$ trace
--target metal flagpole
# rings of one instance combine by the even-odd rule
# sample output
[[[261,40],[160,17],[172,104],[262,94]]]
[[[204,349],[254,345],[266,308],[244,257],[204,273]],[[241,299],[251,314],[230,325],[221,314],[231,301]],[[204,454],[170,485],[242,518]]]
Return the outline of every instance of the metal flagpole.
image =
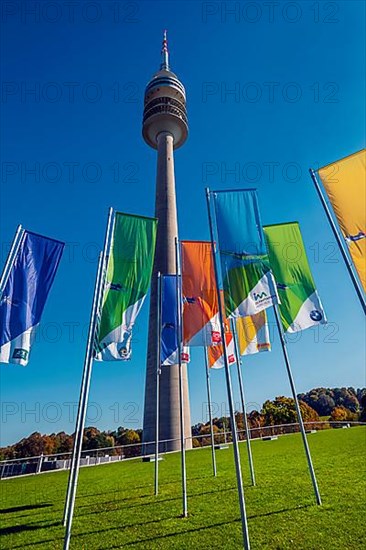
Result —
[[[103,249],[102,253],[100,254],[94,292],[88,336],[84,365],[82,385],[83,395],[80,396],[79,408],[80,414],[78,414],[74,446],[74,466],[70,473],[70,490],[68,494],[68,508],[66,511],[66,531],[64,541],[64,550],[68,550],[70,543],[72,522],[78,479],[84,429],[88,402],[88,398],[93,362],[94,340],[97,327],[97,316],[103,294],[106,271],[106,265],[107,251],[110,239],[112,223],[112,219],[114,215],[114,211],[110,207]]]
[[[206,187],[206,196],[210,231],[215,274],[217,292],[218,296],[220,326],[222,346],[223,344],[225,370],[227,390],[232,430],[233,446],[235,461],[237,483],[243,536],[243,546],[245,550],[250,550],[250,545],[244,495],[240,458],[234,408],[231,377],[228,358],[225,335],[224,313],[219,284],[219,269],[217,257],[217,253],[215,247],[215,240],[213,228],[213,223],[210,202],[210,191]]]
[[[85,392],[85,388],[87,371],[85,367],[86,357],[85,359],[81,385],[80,389],[79,402],[75,430],[75,439],[72,452],[67,492],[64,509],[63,521],[63,525],[66,526],[70,505],[70,497],[76,463],[76,446],[75,442],[79,429],[81,412],[83,405],[83,401]],[[96,279],[93,298],[89,331],[96,312],[97,311],[98,289],[99,281],[103,274],[102,262],[100,259],[98,266]],[[103,251],[108,245],[109,237],[113,228],[112,219],[114,213],[113,208],[109,208],[108,215],[107,226]]]
[[[205,366],[206,374],[207,396],[208,401],[209,419],[210,423],[211,443],[212,458],[213,476],[217,476],[215,449],[214,432],[213,428],[212,407],[211,393],[210,380],[210,372],[208,362],[208,355],[207,348],[205,345],[204,348]]]
[[[1,275],[0,282],[0,297],[4,290],[8,280],[10,272],[17,254],[21,245],[25,231],[22,227],[22,225],[18,225],[17,229],[12,242],[5,264]]]
[[[75,431],[75,436],[71,459],[70,466],[68,484],[66,497],[65,502],[63,520],[63,526],[67,527],[66,526],[68,516],[69,512],[71,490],[73,482],[76,459],[76,440],[79,429],[81,411],[83,404],[85,389],[87,370],[85,366],[87,360],[85,359],[81,385]],[[97,296],[97,290],[101,274],[102,265],[101,254],[100,254],[94,292],[92,310],[94,313]]]
[[[339,247],[353,284],[362,307],[365,314],[366,314],[366,301],[358,280],[354,272],[352,263],[348,257],[344,246],[344,242],[341,238],[338,231],[335,223],[333,219],[329,208],[324,197],[318,181],[314,170],[310,168],[309,171],[327,218]]]
[[[158,471],[159,449],[159,414],[160,410],[159,403],[160,378],[161,370],[161,327],[162,319],[161,321],[162,309],[162,295],[161,274],[162,273],[158,272],[157,279],[157,298],[158,302],[157,315],[157,353],[156,376],[156,415],[155,438],[155,495],[158,495]]]
[[[89,331],[87,349],[84,363],[83,382],[83,394],[79,403],[80,414],[78,418],[79,424],[75,432],[75,436],[73,456],[73,460],[70,471],[69,480],[69,485],[65,510],[65,516],[64,520],[66,524],[66,531],[64,541],[64,550],[68,550],[71,536],[71,530],[76,493],[78,478],[81,452],[87,405],[93,361],[93,344],[94,333],[96,325],[95,321],[96,311],[94,306],[94,319],[92,316]],[[103,268],[103,257],[100,253],[98,268],[98,276],[96,280],[94,299],[95,301],[100,289],[101,275]]]
[[[322,504],[316,477],[309,448],[306,436],[305,429],[297,396],[296,389],[292,373],[288,354],[281,321],[278,310],[278,306],[274,304],[274,311],[279,335],[281,343],[286,366],[288,376],[294,400],[304,447],[315,494],[318,506]]]
[[[182,344],[183,340],[182,335],[182,301],[181,284],[180,261],[180,249],[179,251],[180,244],[177,237],[175,238],[176,254],[176,276],[177,308],[177,335],[179,362],[179,393],[180,397],[179,401],[180,405],[180,424],[181,446],[181,459],[182,479],[183,517],[187,517],[188,513],[187,504],[187,488],[186,471],[185,448],[184,416],[184,400],[182,378]]]
[[[248,456],[250,469],[252,484],[254,487],[256,484],[255,475],[252,454],[250,436],[250,432],[248,424],[246,409],[246,405],[242,375],[241,369],[242,365],[242,361],[239,349],[235,321],[231,318],[231,328],[233,336],[236,359],[238,376],[239,385],[242,404],[243,415],[243,419],[246,433],[246,439]]]

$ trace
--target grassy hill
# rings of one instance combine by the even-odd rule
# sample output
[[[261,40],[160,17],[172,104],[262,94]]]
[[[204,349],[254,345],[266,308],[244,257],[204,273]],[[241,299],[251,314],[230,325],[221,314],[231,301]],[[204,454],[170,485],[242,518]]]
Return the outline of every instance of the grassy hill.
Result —
[[[217,451],[218,478],[212,476],[210,449],[205,448],[187,452],[188,497],[189,518],[181,519],[180,455],[168,454],[160,464],[160,492],[158,498],[153,496],[154,464],[138,460],[81,469],[75,512],[71,548],[77,550],[124,548],[145,549],[242,548],[241,530],[232,449]],[[324,506],[316,506],[300,436],[299,434],[284,436],[275,441],[253,441],[252,445],[257,481],[257,487],[251,487],[245,443],[240,444],[250,534],[252,549],[341,550],[363,548],[366,484],[366,427],[331,430],[309,435],[309,441]],[[26,549],[62,549],[64,529],[61,524],[67,479],[66,471],[1,481],[1,548],[5,550]]]

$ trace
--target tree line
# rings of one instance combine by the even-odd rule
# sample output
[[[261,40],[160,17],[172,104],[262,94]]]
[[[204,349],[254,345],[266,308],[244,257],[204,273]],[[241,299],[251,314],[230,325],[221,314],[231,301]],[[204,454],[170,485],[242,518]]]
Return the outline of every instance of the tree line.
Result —
[[[319,422],[330,421],[336,422],[345,421],[355,421],[366,422],[366,388],[356,389],[352,387],[344,388],[316,388],[298,395],[301,411],[305,424],[311,422],[318,430],[325,426]],[[37,431],[16,443],[0,449],[0,460],[54,454],[59,454],[71,452],[73,444],[73,435],[62,432],[43,435]],[[84,429],[83,450],[95,450],[110,447],[125,447],[112,453],[119,453],[125,456],[136,456],[141,453],[140,444],[142,440],[142,430],[137,430],[121,427],[113,431],[101,431],[94,427],[88,427]],[[248,424],[251,430],[251,437],[260,437],[266,433],[263,427],[290,424],[296,424],[297,420],[294,399],[282,396],[264,402],[260,411],[252,410],[247,416]],[[213,418],[215,443],[224,443],[230,441],[230,422],[228,417]],[[202,446],[210,443],[210,426],[209,421],[192,426],[193,447]],[[236,421],[240,436],[243,440],[245,430],[243,414],[236,411]]]

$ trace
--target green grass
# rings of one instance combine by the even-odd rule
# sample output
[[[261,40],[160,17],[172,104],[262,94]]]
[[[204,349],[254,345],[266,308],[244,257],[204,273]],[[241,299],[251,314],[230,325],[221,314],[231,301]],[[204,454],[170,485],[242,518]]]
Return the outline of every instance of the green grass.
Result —
[[[71,549],[106,549],[130,547],[135,549],[242,548],[241,530],[232,449],[217,451],[218,478],[212,477],[210,448],[187,452],[188,496],[189,518],[181,518],[180,454],[169,454],[160,464],[160,492],[158,498],[153,495],[154,463],[143,463],[139,460],[81,469],[74,518]],[[299,434],[281,437],[275,441],[253,441],[252,445],[257,481],[257,487],[251,487],[248,468],[245,443],[240,444],[251,545],[253,549],[270,549],[323,550],[364,548],[365,503],[366,489],[365,445],[366,428],[358,427],[350,429],[330,430],[309,435],[309,442],[323,500],[322,507],[316,505]],[[1,517],[2,550],[37,548],[50,549],[61,549],[64,531],[61,523],[67,479],[66,471],[1,481],[2,510]]]

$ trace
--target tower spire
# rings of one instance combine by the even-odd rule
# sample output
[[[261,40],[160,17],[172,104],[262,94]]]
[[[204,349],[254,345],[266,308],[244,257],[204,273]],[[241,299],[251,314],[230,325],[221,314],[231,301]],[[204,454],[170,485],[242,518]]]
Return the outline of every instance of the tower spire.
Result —
[[[170,70],[169,63],[169,54],[168,49],[167,34],[167,30],[164,30],[161,54],[162,61],[161,64],[160,69],[163,70],[169,71]]]

